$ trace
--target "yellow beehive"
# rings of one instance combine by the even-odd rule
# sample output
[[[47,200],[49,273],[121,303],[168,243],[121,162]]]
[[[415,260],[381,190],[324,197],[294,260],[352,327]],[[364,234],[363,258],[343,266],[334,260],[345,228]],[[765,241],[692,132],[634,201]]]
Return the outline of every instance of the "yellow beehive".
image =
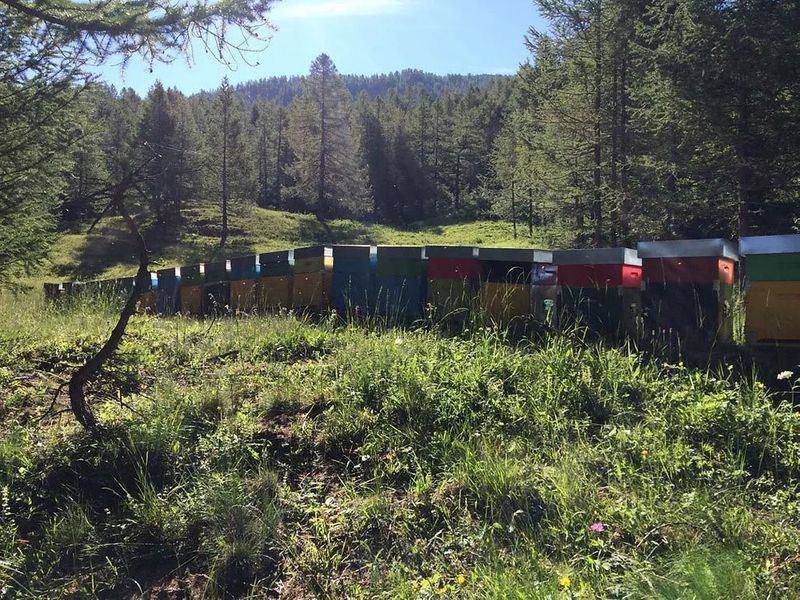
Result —
[[[323,309],[329,306],[331,278],[330,273],[318,272],[316,273],[296,273],[294,277],[292,296],[292,306],[296,308],[304,308]]]
[[[180,286],[180,312],[191,315],[203,315],[203,285],[193,285],[191,286]]]
[[[246,312],[251,312],[257,308],[258,300],[258,281],[253,279],[231,281],[230,296],[231,308],[233,311]]]
[[[531,287],[526,284],[517,284],[494,282],[482,282],[479,292],[479,300],[482,311],[493,321],[500,324],[508,324],[512,321],[519,321],[526,318],[530,315],[531,301]]]
[[[265,277],[258,281],[258,297],[259,307],[263,309],[286,307],[292,306],[292,289],[293,277],[289,275],[280,276]]]
[[[790,281],[753,281],[746,293],[746,338],[749,343],[766,343],[779,341],[800,343],[800,282]]]

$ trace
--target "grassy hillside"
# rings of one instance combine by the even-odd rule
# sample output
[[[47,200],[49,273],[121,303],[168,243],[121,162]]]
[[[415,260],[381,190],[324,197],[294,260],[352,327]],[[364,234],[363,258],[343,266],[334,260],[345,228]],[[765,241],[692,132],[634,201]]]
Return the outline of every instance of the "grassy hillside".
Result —
[[[226,257],[258,252],[327,243],[418,244],[467,244],[498,246],[550,246],[561,241],[552,231],[537,230],[530,239],[524,226],[518,228],[519,237],[514,240],[511,222],[487,221],[452,224],[421,224],[405,229],[347,220],[321,222],[311,215],[262,209],[248,205],[234,205],[230,219],[231,233]],[[136,253],[128,232],[121,220],[112,218],[104,221],[90,236],[83,232],[63,235],[58,239],[42,272],[42,277],[69,279],[125,275],[135,272]],[[221,220],[219,206],[205,204],[185,210],[185,222],[175,231],[148,232],[148,240],[156,263],[163,266],[186,264],[222,257],[219,247]]]
[[[462,338],[444,338],[425,330],[366,329],[329,322],[313,323],[285,315],[205,322],[136,316],[120,353],[92,394],[106,434],[96,439],[77,429],[61,396],[46,415],[58,382],[104,340],[114,316],[109,308],[77,306],[59,313],[33,299],[0,298],[0,587],[8,597],[197,598],[201,597],[362,598],[800,598],[800,418],[788,399],[769,395],[763,384],[735,379],[732,371],[704,372],[647,358],[632,351],[593,345],[568,332],[516,347],[495,331],[482,329]]]

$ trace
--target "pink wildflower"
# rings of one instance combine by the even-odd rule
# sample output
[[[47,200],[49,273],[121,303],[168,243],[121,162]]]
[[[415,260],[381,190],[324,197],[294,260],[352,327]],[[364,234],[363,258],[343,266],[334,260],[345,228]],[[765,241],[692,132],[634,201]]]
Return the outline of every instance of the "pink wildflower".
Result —
[[[601,533],[605,532],[606,528],[604,524],[601,522],[595,522],[590,526],[590,530],[594,533]]]

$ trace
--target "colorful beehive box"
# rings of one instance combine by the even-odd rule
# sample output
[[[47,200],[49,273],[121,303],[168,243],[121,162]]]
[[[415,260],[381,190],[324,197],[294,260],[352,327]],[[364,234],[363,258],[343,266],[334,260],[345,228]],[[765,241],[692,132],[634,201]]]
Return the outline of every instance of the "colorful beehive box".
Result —
[[[158,309],[158,291],[157,293],[158,284],[157,273],[149,273],[149,287],[143,291],[139,298],[137,305],[137,310],[141,313],[156,314]]]
[[[543,272],[539,268],[552,265],[552,252],[543,250],[512,248],[479,248],[478,255],[481,265],[481,276],[479,296],[481,309],[490,320],[507,326],[513,322],[525,322],[534,316],[534,274]]]
[[[292,298],[294,263],[294,256],[292,250],[263,253],[259,255],[260,273],[261,277],[258,282],[258,307],[265,310],[270,309],[287,308],[292,306]]]
[[[44,296],[47,301],[55,302],[62,298],[64,291],[64,287],[63,283],[44,283]]]
[[[553,262],[558,266],[557,277],[559,289],[558,312],[568,322],[578,321],[588,326],[590,330],[605,335],[617,336],[636,332],[641,305],[641,262],[635,250],[627,248],[601,248],[563,250],[553,251]]]
[[[294,250],[294,274],[292,286],[292,307],[302,309],[309,309],[317,311],[330,308],[333,262],[333,249],[329,246],[316,246]]]
[[[184,314],[199,316],[203,314],[203,305],[205,274],[205,267],[204,264],[180,267],[179,299],[180,312]]]
[[[411,323],[423,318],[426,300],[427,278],[427,265],[424,248],[420,246],[378,246],[376,254],[376,276],[375,280],[377,312],[395,323]]]
[[[203,314],[208,315],[220,315],[227,314],[230,310],[230,279],[231,263],[227,260],[204,264],[204,268],[205,280],[203,286]]]
[[[175,267],[173,268],[164,269],[156,271],[156,278],[157,282],[156,287],[157,294],[156,313],[164,315],[172,315],[179,311],[180,268]]]
[[[643,310],[647,328],[652,331],[675,333],[685,339],[694,339],[705,342],[717,340],[726,342],[731,340],[733,335],[733,296],[738,253],[735,243],[721,239],[639,242],[638,251],[643,264]]]
[[[462,322],[468,317],[475,304],[481,276],[481,266],[478,256],[478,248],[463,246],[425,246],[425,253],[428,263],[428,274],[427,293],[428,303],[432,308],[434,320],[450,322]]]
[[[800,235],[776,235],[741,238],[738,250],[745,260],[745,304],[746,310],[745,333],[747,341],[752,344],[800,345]]]
[[[341,315],[356,314],[367,314],[374,312],[376,303],[375,278],[376,252],[375,246],[361,245],[337,245],[332,247],[333,266],[332,271],[331,294],[331,304]]]
[[[261,274],[261,267],[258,254],[244,257],[237,257],[230,260],[230,307],[233,312],[253,312],[258,306],[258,284]]]

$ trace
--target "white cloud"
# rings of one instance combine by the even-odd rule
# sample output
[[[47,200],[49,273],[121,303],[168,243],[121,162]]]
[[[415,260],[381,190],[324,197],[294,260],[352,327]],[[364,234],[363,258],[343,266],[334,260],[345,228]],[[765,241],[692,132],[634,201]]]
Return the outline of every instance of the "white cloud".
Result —
[[[417,0],[283,0],[272,12],[275,19],[284,18],[296,19],[315,18],[377,16],[391,14],[399,14],[407,11],[415,5]]]

